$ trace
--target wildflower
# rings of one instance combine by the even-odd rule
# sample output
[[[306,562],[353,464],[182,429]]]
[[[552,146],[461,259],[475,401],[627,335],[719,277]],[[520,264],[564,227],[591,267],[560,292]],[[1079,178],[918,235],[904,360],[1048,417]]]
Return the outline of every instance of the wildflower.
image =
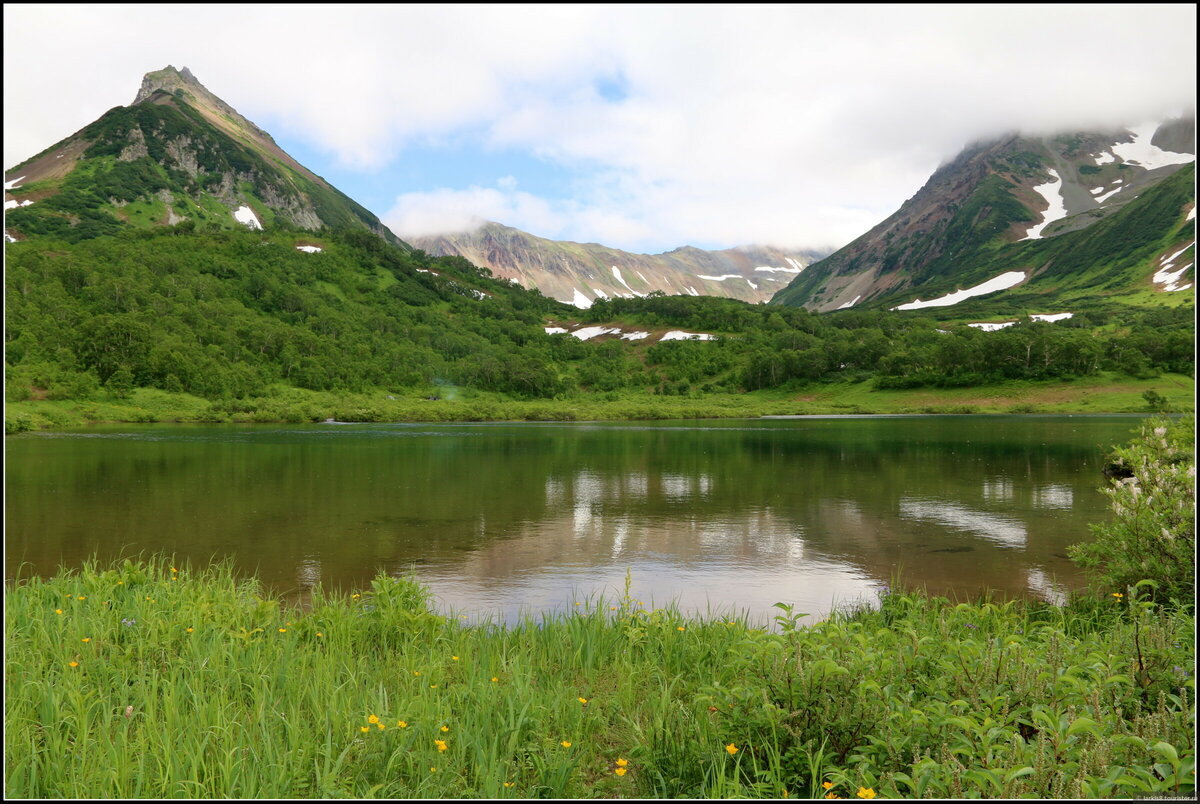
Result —
[[[680,626],[676,628],[679,631],[683,631],[686,629],[682,626]]]
[[[965,627],[971,629],[977,629],[978,627],[977,625],[972,623],[968,623]]]
[[[359,594],[352,594],[351,598],[353,599],[357,599],[361,598],[361,595]]]
[[[1123,594],[1118,592],[1114,592],[1111,596],[1119,600],[1123,598],[1124,596]]]
[[[124,712],[124,717],[128,719],[132,717],[134,713],[134,708],[132,705],[128,705]]]
[[[575,602],[574,604],[575,606],[579,606],[583,604],[580,602]]]
[[[437,772],[438,770],[438,768],[433,766],[430,767],[430,772]]]
[[[415,676],[419,676],[421,675],[420,671],[413,671],[413,675]]]
[[[451,657],[453,661],[459,661],[459,657],[457,656],[453,656]]]
[[[81,639],[81,641],[84,643],[89,643],[91,640],[91,638],[87,637]]]
[[[130,627],[136,625],[136,619],[131,618],[127,619],[122,617],[121,623],[125,626]]]
[[[78,595],[77,600],[86,600],[86,596],[79,596]]]
[[[58,615],[62,615],[63,614],[63,610],[61,609],[55,609],[55,613]]]
[[[387,727],[384,723],[380,722],[376,724],[378,730],[383,730]]]
[[[79,663],[73,660],[69,662],[69,666],[73,668],[78,667]]]
[[[370,714],[367,719],[368,723],[375,724],[379,722],[379,717],[374,714]]]
[[[610,610],[617,610],[617,607],[615,606],[610,606]]]
[[[565,748],[568,748],[572,746],[572,743],[569,741],[564,741],[566,740],[562,741],[561,741],[560,745]]]
[[[316,632],[316,634],[317,637],[322,637],[324,636],[323,632],[319,632],[320,631]]]
[[[397,722],[397,726],[400,728],[407,728],[409,724],[405,721],[401,720]]]
[[[868,799],[872,799],[876,797],[875,791],[871,788],[866,788],[860,787],[856,794],[860,798]]]
[[[440,753],[448,750],[448,746],[446,741],[440,740],[434,740],[435,744]]]
[[[364,733],[370,732],[369,731],[369,727],[367,726],[362,726],[364,727],[360,727],[360,731]]]
[[[279,633],[285,633],[287,629],[285,628],[280,628],[278,629]]]
[[[491,682],[495,683],[499,681],[498,677],[492,677],[491,680]]]
[[[175,567],[171,567],[170,570],[173,573],[177,573],[178,571]]]
[[[430,687],[432,689],[436,689],[437,687],[437,685],[435,684],[431,684]]]
[[[449,727],[444,725],[439,728],[443,732],[447,732],[449,731]]]
[[[510,788],[514,786],[514,782],[504,782],[503,785],[506,788]]]
[[[588,699],[581,697],[577,698],[577,699],[580,703],[585,705],[588,703]]]
[[[737,753],[739,749],[737,748],[735,744],[732,743],[725,746],[725,750],[731,755],[733,755]]]
[[[628,764],[628,760],[622,758],[618,758],[615,764],[619,767],[625,768]]]
[[[826,781],[822,783],[822,785],[823,789],[828,790],[829,790],[834,786],[833,783],[829,781]]]
[[[119,581],[118,580],[117,585],[123,585],[124,583],[124,581]]]
[[[186,633],[192,633],[194,632],[194,628],[190,627],[189,627],[186,629]]]
[[[831,792],[826,794],[824,797],[826,799],[837,799],[841,797],[836,794]]]
[[[624,776],[628,770],[624,767],[617,767],[614,771],[615,774],[619,776]]]

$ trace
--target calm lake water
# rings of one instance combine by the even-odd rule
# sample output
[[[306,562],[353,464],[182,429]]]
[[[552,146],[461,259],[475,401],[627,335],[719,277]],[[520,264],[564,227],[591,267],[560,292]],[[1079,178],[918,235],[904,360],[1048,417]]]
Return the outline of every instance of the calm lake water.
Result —
[[[255,573],[277,593],[300,595],[319,582],[327,588],[363,588],[376,572],[415,573],[434,590],[441,610],[511,621],[521,613],[565,610],[595,594],[617,596],[630,569],[634,595],[649,607],[675,600],[687,611],[743,609],[764,623],[778,600],[815,615],[874,595],[897,575],[939,594],[972,595],[984,590],[1054,599],[1083,581],[1066,556],[1067,545],[1089,538],[1088,524],[1107,519],[1100,464],[1104,451],[1128,439],[1140,419],[1120,416],[914,416],[910,417],[838,417],[700,422],[555,424],[173,425],[112,426],[6,437],[6,578],[78,565],[85,559],[163,551],[194,563],[231,555],[240,571]]]

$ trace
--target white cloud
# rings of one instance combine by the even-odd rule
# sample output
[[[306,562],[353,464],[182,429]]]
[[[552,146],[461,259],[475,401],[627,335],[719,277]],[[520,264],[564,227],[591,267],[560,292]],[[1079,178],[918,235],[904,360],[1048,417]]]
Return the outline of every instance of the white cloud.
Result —
[[[133,97],[141,74],[169,63],[189,66],[210,89],[271,132],[305,140],[343,168],[379,173],[416,143],[460,142],[527,153],[558,164],[573,177],[575,194],[569,200],[538,198],[503,180],[494,187],[395,188],[396,206],[388,216],[405,227],[488,217],[541,234],[636,248],[649,243],[713,242],[835,246],[866,231],[916,191],[936,165],[972,140],[1010,129],[1035,130],[1142,122],[1194,104],[1196,65],[1194,5],[1097,5],[1082,14],[1072,5],[850,6],[287,6],[165,6],[148,15],[142,6],[5,6],[5,163],[15,164]],[[1119,50],[1111,59],[1081,55],[1081,41]],[[595,89],[599,81],[616,81],[627,94],[609,101]]]

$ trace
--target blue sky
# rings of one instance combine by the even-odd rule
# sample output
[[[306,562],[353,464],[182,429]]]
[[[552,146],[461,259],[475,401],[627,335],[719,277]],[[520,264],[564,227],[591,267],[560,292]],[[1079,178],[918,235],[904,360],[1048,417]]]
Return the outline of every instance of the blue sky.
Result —
[[[401,236],[467,228],[486,218],[555,239],[599,242],[633,251],[658,252],[687,244],[713,249],[753,243],[795,248],[840,246],[874,226],[917,191],[936,167],[974,140],[1014,130],[1036,133],[1144,122],[1195,108],[1196,10],[1195,5],[611,5],[254,5],[75,6],[9,3],[4,6],[4,164],[16,164],[134,97],[144,72],[186,65],[209,89],[267,130],[295,157],[376,213]]]

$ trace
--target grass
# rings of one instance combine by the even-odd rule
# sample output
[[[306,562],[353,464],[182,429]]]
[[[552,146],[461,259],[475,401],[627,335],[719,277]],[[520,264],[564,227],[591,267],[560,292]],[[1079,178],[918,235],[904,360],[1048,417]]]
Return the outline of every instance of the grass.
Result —
[[[627,586],[620,599],[579,601],[573,613],[509,626],[474,625],[428,610],[428,592],[413,579],[379,576],[368,590],[314,595],[303,609],[265,597],[255,580],[235,578],[227,564],[195,568],[153,558],[23,579],[6,587],[6,792],[13,797],[117,798],[414,797],[434,798],[643,797],[959,797],[1190,795],[1194,792],[1194,617],[1111,595],[1078,598],[1067,607],[985,600],[958,604],[917,593],[889,593],[877,607],[841,612],[808,629],[784,606],[772,629],[737,616],[686,618],[673,608],[646,611]]]
[[[381,422],[607,420],[646,420],[756,417],[765,415],[971,413],[1098,413],[1147,412],[1144,391],[1155,390],[1175,410],[1190,409],[1194,403],[1194,379],[1169,373],[1146,381],[1115,373],[1068,382],[1014,382],[970,388],[940,389],[875,390],[872,381],[812,384],[799,389],[669,396],[630,391],[553,400],[516,400],[497,394],[445,387],[364,393],[316,392],[276,386],[264,397],[211,402],[188,394],[137,388],[127,399],[101,393],[93,400],[30,400],[8,403],[5,412],[6,432],[74,427],[103,422],[310,422],[327,420]]]

